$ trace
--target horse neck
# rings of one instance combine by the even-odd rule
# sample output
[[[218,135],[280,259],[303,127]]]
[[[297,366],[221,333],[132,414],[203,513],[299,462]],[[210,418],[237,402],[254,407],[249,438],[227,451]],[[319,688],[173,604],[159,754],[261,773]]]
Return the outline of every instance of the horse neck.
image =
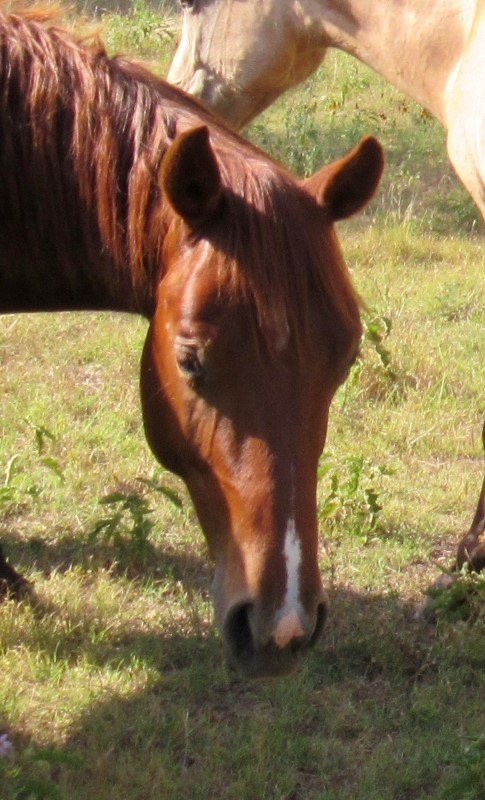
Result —
[[[408,0],[404,3],[400,0],[315,0],[311,0],[311,7],[318,6],[320,34],[323,45],[340,49],[356,57],[423,106],[445,124],[445,96],[448,83],[463,50],[464,42],[471,27],[476,3],[465,0]]]
[[[105,245],[95,222],[89,224],[83,216],[72,215],[70,228],[55,226],[47,216],[45,221],[44,236],[40,236],[34,226],[24,226],[21,220],[11,220],[5,228],[0,222],[0,313],[19,313],[23,312],[92,310],[137,313],[149,318],[154,311],[156,286],[162,268],[135,279],[129,256],[124,260],[117,260]]]
[[[163,269],[162,248],[170,217],[166,202],[162,205],[152,202],[155,191],[149,178],[141,169],[138,190],[128,186],[130,175],[122,165],[130,162],[132,153],[125,141],[128,137],[120,138],[117,158],[92,159],[98,165],[91,170],[91,153],[96,153],[98,140],[87,140],[87,148],[76,158],[70,156],[71,140],[67,139],[59,145],[58,129],[41,126],[37,132],[45,134],[39,145],[37,155],[28,136],[23,146],[15,126],[5,125],[0,149],[2,160],[2,191],[0,195],[0,312],[98,310],[135,312],[150,318],[154,310],[156,289]],[[116,143],[113,139],[107,151],[116,153]],[[102,169],[105,162],[112,166],[107,170]]]
[[[55,35],[36,24],[16,26],[0,14],[2,45],[0,116],[0,312],[97,309],[136,312],[149,317],[154,309],[156,288],[162,269],[162,246],[169,219],[157,182],[160,160],[166,144],[165,115],[162,96],[151,75],[117,60],[109,61],[101,50],[83,48],[59,32]],[[44,50],[46,60],[37,57]]]

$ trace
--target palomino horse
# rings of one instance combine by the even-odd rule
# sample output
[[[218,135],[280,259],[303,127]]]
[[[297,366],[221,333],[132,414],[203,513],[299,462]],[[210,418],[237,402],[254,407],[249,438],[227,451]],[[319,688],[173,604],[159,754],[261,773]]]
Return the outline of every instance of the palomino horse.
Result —
[[[99,42],[79,43],[57,26],[53,18],[38,11],[0,14],[0,311],[5,313],[49,310],[102,309],[140,313],[150,321],[141,364],[141,394],[146,436],[156,457],[186,482],[215,562],[214,594],[216,614],[233,661],[249,675],[277,674],[290,668],[298,653],[316,640],[325,618],[325,603],[317,560],[316,474],[318,458],[325,442],[329,404],[357,353],[361,331],[359,304],[338,246],[333,223],[358,211],[375,191],[383,167],[382,150],[374,138],[365,139],[352,153],[302,183],[223,125],[196,102],[135,64],[107,56]],[[5,591],[21,593],[25,580],[2,558],[0,572]]]
[[[451,162],[485,218],[485,80],[485,3],[481,0],[305,0],[194,0],[181,0],[184,14],[181,41],[170,68],[168,80],[202,99],[237,127],[247,123],[286,90],[308,77],[322,61],[328,48],[339,48],[358,58],[429,110],[448,129],[447,146]],[[457,565],[469,561],[477,570],[485,566],[485,542],[480,542],[485,530],[485,478],[473,523],[458,547]]]

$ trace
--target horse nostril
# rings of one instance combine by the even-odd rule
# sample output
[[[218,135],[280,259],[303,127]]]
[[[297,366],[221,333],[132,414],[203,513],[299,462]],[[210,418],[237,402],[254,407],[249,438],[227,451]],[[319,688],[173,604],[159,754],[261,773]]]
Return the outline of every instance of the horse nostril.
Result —
[[[254,643],[249,618],[249,614],[252,607],[251,603],[246,603],[237,606],[231,610],[224,625],[224,637],[232,655],[238,663],[243,664],[251,659],[254,654]]]
[[[301,637],[296,637],[290,642],[288,646],[292,654],[296,655],[308,645],[308,639],[303,636],[299,636]]]

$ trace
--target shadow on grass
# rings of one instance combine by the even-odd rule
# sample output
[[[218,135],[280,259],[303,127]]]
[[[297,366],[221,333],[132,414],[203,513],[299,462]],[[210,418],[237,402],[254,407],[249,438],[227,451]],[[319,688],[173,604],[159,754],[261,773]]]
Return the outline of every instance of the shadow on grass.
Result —
[[[463,645],[463,640],[440,639],[438,630],[415,619],[415,607],[396,596],[356,592],[339,587],[332,592],[330,620],[323,638],[293,675],[270,682],[245,682],[225,665],[221,640],[210,624],[199,624],[197,635],[184,635],[166,628],[161,636],[136,632],[117,635],[111,632],[100,642],[78,640],[77,648],[94,667],[90,680],[96,698],[81,710],[61,747],[62,751],[83,762],[79,770],[62,763],[50,766],[50,778],[70,800],[125,798],[130,800],[206,798],[264,797],[270,799],[313,800],[370,797],[357,791],[358,782],[381,771],[383,797],[440,798],[446,795],[427,791],[449,765],[449,752],[431,748],[430,726],[436,723],[433,696],[444,689],[451,695],[457,682],[476,697],[483,668]],[[433,760],[425,774],[415,776],[416,788],[404,794],[393,787],[389,761],[367,760],[367,756],[376,746],[384,746],[387,760],[395,752],[413,754],[417,735],[420,749],[429,745]],[[462,714],[460,731],[450,730],[450,745],[456,752],[468,722]],[[56,659],[62,659],[64,649],[57,638]],[[133,669],[140,674],[126,691]],[[294,787],[283,795],[281,785]],[[15,731],[6,728],[16,744]],[[123,690],[101,688],[125,686]]]
[[[191,552],[184,551],[180,546],[145,544],[142,551],[138,552],[128,545],[124,551],[117,547],[98,541],[91,541],[79,534],[63,533],[54,542],[37,537],[27,540],[12,531],[1,533],[1,543],[9,563],[29,580],[29,574],[39,572],[46,577],[55,572],[63,573],[75,567],[79,567],[91,573],[101,570],[109,570],[117,574],[125,575],[131,579],[141,581],[170,579],[181,582],[185,588],[195,591],[206,590],[210,583],[212,570],[209,558],[198,557]],[[203,547],[203,534],[199,533]]]

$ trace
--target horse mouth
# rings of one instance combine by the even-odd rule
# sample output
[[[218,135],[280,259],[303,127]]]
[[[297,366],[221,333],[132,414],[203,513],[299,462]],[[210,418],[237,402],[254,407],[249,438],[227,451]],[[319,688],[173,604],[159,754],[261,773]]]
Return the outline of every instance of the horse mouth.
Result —
[[[296,637],[285,647],[278,647],[272,637],[264,645],[256,642],[251,623],[251,615],[255,605],[251,603],[242,603],[234,607],[229,613],[223,627],[223,635],[230,663],[246,678],[253,678],[275,677],[287,674],[293,671],[305,653],[314,646],[321,636],[325,624],[327,613],[326,603],[320,602],[317,607],[315,625],[309,635]]]

